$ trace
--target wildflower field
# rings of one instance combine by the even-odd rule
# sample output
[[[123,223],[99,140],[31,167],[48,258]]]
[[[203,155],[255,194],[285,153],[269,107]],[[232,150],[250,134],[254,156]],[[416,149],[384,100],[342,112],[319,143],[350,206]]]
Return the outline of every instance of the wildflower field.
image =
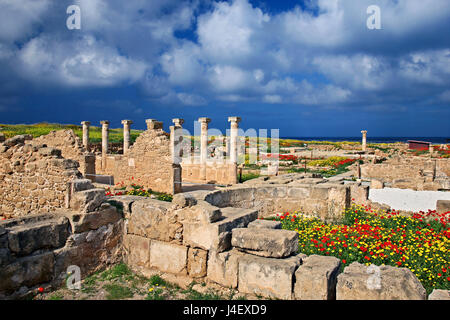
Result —
[[[450,229],[448,225],[450,220],[450,212],[439,214],[434,211],[416,213],[411,216],[403,216],[396,212],[375,211],[368,207],[353,204],[351,208],[344,211],[341,224],[327,224],[316,218],[307,218],[296,212],[279,215],[275,219],[282,222],[283,229],[294,230],[299,233],[299,252],[309,255],[313,254],[334,256],[342,260],[342,269],[354,261],[365,264],[386,265],[409,268],[418,278],[429,294],[434,289],[450,290],[450,258],[449,254],[450,244]]]
[[[105,190],[105,195],[109,197],[115,196],[130,195],[134,196],[151,197],[163,201],[170,202],[173,200],[173,196],[169,194],[154,191],[150,189],[145,189],[141,186],[133,183],[128,189],[123,182],[116,184],[114,191],[109,188]]]

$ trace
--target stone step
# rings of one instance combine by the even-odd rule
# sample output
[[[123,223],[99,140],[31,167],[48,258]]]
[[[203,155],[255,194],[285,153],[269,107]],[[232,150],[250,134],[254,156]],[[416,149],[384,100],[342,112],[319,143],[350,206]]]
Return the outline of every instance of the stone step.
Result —
[[[250,228],[237,228],[232,231],[232,238],[231,242],[232,246],[237,248],[245,252],[259,256],[265,257],[284,258],[292,255],[296,253],[298,249],[298,233],[294,231],[272,229]]]

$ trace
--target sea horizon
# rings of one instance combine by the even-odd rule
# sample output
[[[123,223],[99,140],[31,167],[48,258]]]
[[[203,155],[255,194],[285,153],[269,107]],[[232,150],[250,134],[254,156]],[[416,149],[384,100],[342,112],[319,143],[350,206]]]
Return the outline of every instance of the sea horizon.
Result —
[[[405,143],[409,140],[414,140],[419,141],[430,142],[434,144],[444,144],[450,142],[450,137],[417,137],[411,136],[413,137],[367,137],[367,143],[386,143],[405,142]],[[359,142],[362,140],[361,136],[357,137],[294,137],[280,137],[280,139],[286,139],[306,141],[322,141],[339,142],[346,141],[355,142]]]

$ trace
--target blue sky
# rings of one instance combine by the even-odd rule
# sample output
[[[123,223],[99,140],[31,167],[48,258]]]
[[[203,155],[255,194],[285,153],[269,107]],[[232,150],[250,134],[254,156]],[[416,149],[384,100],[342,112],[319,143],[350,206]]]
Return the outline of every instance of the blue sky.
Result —
[[[144,129],[147,117],[163,121],[166,131],[173,118],[184,117],[186,129],[192,130],[194,120],[206,116],[212,119],[210,126],[222,130],[228,127],[227,116],[242,116],[242,128],[280,129],[280,136],[359,136],[362,129],[368,130],[370,136],[450,136],[450,2],[446,0],[318,0],[299,1],[237,0],[232,1],[118,0],[0,0],[0,123],[34,123],[42,121],[79,124],[82,120],[90,120],[94,126],[101,120],[110,120],[113,127],[119,127],[122,119],[134,119],[134,128]],[[66,9],[71,3],[81,7],[81,30],[68,30],[66,26]],[[372,4],[381,8],[381,30],[370,30],[366,27],[367,9]]]

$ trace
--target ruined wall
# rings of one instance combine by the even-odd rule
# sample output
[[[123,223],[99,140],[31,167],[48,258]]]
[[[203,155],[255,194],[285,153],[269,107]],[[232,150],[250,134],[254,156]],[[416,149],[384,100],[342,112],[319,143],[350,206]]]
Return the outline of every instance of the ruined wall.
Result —
[[[237,164],[217,163],[207,163],[205,167],[205,174],[206,178],[203,180],[202,173],[202,164],[182,163],[182,177],[183,181],[190,182],[202,183],[227,184],[237,184]]]
[[[365,285],[369,272],[368,267],[355,262],[340,272],[341,262],[338,258],[314,255],[308,256],[298,252],[298,233],[294,231],[281,230],[281,222],[262,220],[257,220],[258,212],[252,209],[225,207],[219,208],[203,200],[207,192],[178,193],[171,204],[149,199],[140,200],[135,197],[120,196],[112,199],[127,209],[128,218],[124,236],[124,260],[134,271],[148,277],[163,272],[162,276],[175,275],[175,279],[184,283],[203,282],[207,285],[236,290],[241,294],[259,295],[267,298],[307,300],[359,299],[363,297],[367,299],[426,299],[425,289],[410,270],[387,266],[380,268],[383,283],[381,290],[372,290]],[[352,289],[347,283],[355,283]]]
[[[172,159],[170,151],[170,137],[161,129],[149,129],[141,134],[130,149],[127,155],[107,155],[105,168],[102,168],[102,157],[97,155],[96,162],[96,173],[114,176],[115,183],[122,182],[127,185],[135,183],[159,192],[174,194],[182,187],[175,182],[181,181],[181,166],[172,163]]]
[[[67,187],[67,183],[73,179],[78,178],[82,175],[78,170],[78,164],[76,161],[65,159],[61,156],[61,151],[56,149],[37,144],[30,144],[31,136],[16,136],[0,144],[0,216],[8,217],[16,217],[31,214],[49,212],[58,208],[64,207]]]
[[[106,198],[103,189],[94,189],[89,180],[75,180],[70,183],[71,197],[71,208],[61,212],[36,215],[0,221],[0,299],[12,299],[23,298],[37,293],[38,288],[42,287],[46,291],[54,290],[64,285],[67,277],[68,267],[74,265],[80,268],[80,276],[84,278],[94,272],[121,261],[122,257],[122,240],[124,223],[120,212],[113,206],[105,202]]]
[[[60,130],[56,131],[52,131],[47,135],[41,136],[32,140],[32,143],[36,145],[41,145],[45,144],[49,147],[55,148],[61,150],[61,154],[63,158],[74,160],[78,162],[80,166],[79,169],[82,174],[86,174],[95,173],[94,162],[94,156],[91,154],[89,154],[82,144],[81,139],[71,130]]]
[[[408,158],[400,157],[396,157],[380,164],[365,164],[361,166],[361,178],[377,179],[391,184],[393,188],[398,188],[418,190],[446,190],[450,189],[450,159],[429,159],[421,157],[414,157]]]

